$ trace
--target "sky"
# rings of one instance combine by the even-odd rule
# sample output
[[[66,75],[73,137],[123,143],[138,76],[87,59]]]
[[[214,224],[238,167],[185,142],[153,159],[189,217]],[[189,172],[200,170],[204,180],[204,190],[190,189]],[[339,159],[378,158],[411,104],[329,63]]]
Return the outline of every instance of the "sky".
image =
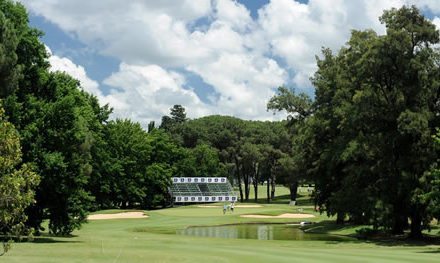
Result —
[[[286,116],[266,111],[266,104],[280,86],[286,86],[313,96],[315,91],[309,80],[316,69],[316,57],[324,46],[336,51],[349,39],[351,30],[372,29],[381,34],[385,33],[385,27],[377,20],[384,10],[405,5],[416,5],[440,29],[440,0],[243,0],[239,1],[227,0],[111,0],[101,1],[79,0],[18,0],[28,9],[31,25],[45,32],[42,40],[47,47],[52,70],[64,71],[81,81],[83,89],[97,96],[101,104],[109,104],[113,109],[112,118],[129,118],[140,123],[145,127],[151,120],[160,123],[161,116],[169,114],[169,109],[176,104],[185,106],[188,118],[196,118],[212,114],[229,115],[252,120],[277,120]]]

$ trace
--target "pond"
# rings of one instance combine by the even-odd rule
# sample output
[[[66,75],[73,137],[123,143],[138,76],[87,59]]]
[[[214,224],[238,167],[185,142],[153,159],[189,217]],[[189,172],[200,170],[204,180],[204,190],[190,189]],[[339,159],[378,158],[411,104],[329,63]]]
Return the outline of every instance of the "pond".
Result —
[[[177,234],[182,235],[205,237],[225,238],[242,239],[274,240],[310,240],[333,241],[344,241],[353,240],[352,238],[348,237],[327,234],[309,233],[305,232],[299,228],[299,225],[287,224],[238,224],[236,225],[210,226],[189,227],[185,229],[177,231]]]

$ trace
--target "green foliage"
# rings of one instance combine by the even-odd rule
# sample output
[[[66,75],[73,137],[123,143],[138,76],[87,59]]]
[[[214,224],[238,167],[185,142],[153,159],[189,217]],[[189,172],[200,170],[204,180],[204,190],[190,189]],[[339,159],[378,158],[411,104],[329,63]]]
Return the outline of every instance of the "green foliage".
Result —
[[[312,101],[310,97],[303,93],[296,95],[293,89],[289,89],[285,87],[279,87],[276,95],[272,97],[269,101],[267,105],[267,110],[282,111],[284,110],[291,115],[289,115],[289,119],[302,120],[307,117],[312,113]]]
[[[47,70],[49,65],[44,44],[39,41],[42,32],[29,27],[27,13],[21,4],[7,0],[1,0],[0,5],[0,81],[2,88],[0,96],[4,98],[4,105],[9,119],[15,126],[20,133],[24,161],[32,164],[41,178],[41,182],[36,190],[36,202],[25,211],[28,217],[27,225],[39,230],[43,219],[48,218],[50,231],[56,234],[68,234],[81,225],[85,220],[92,198],[86,189],[93,167],[92,157],[96,157],[98,152],[94,146],[96,142],[102,143],[101,137],[102,124],[108,117],[109,111],[107,106],[101,108],[96,99],[82,91],[78,81],[63,73],[51,73]]]
[[[308,167],[307,160],[307,153],[309,141],[308,125],[307,121],[314,111],[312,101],[307,95],[302,93],[297,95],[293,89],[288,89],[284,87],[279,87],[276,95],[271,98],[267,105],[267,110],[280,111],[286,111],[288,114],[288,120],[287,125],[289,129],[290,138],[285,140],[287,145],[289,146],[289,150],[280,156],[280,158],[275,164],[273,168],[276,176],[284,185],[289,186],[291,193],[291,200],[296,201],[297,190],[300,180],[306,180]]]
[[[21,151],[19,138],[18,134],[13,125],[6,120],[4,115],[4,111],[0,103],[0,235],[3,242],[3,254],[7,252],[10,248],[10,241],[13,239],[18,239],[23,235],[27,235],[30,233],[24,224],[28,218],[24,212],[27,207],[34,201],[35,189],[39,182],[39,177],[33,171],[30,165],[21,163]]]
[[[172,116],[163,116],[160,128],[169,131],[175,127],[177,125],[183,123],[187,120],[186,116],[185,109],[183,106],[179,105],[174,105],[170,110],[170,115]]]
[[[104,154],[97,161],[102,163],[97,167],[98,171],[90,184],[91,191],[96,198],[96,208],[123,207],[121,208],[139,206],[150,208],[159,205],[165,206],[169,201],[168,188],[171,182],[171,177],[181,171],[177,168],[186,156],[185,151],[177,146],[166,133],[160,130],[154,129],[148,133],[137,123],[127,120],[117,120],[108,122],[104,129],[103,136],[104,143],[101,150]]]
[[[250,187],[252,182],[258,192],[258,184],[265,180],[270,181],[273,189],[272,194],[269,193],[268,200],[274,195],[275,187],[275,175],[272,171],[277,159],[281,156],[281,151],[290,151],[289,143],[285,143],[288,137],[287,129],[284,124],[277,122],[245,121],[232,117],[214,115],[184,122],[169,131],[183,146],[190,149],[187,153],[188,157],[181,163],[179,176],[228,176],[233,184],[238,184],[241,200],[249,200]]]
[[[387,35],[378,35],[372,31],[353,31],[350,39],[344,47],[334,56],[330,50],[323,49],[323,58],[318,60],[318,70],[313,79],[316,90],[316,100],[313,106],[313,114],[304,126],[310,146],[305,155],[306,164],[317,185],[317,203],[331,215],[336,214],[342,221],[347,215],[350,220],[360,223],[370,223],[377,227],[391,229],[393,233],[402,233],[411,220],[411,236],[420,237],[422,228],[426,227],[431,215],[432,208],[421,198],[435,180],[428,171],[431,165],[436,159],[437,153],[431,138],[439,122],[438,106],[439,76],[438,50],[433,49],[433,45],[439,43],[439,33],[431,22],[422,16],[415,7],[387,10],[380,19],[387,27]]]
[[[0,75],[5,77],[0,78],[0,87],[2,87],[0,91],[0,97],[4,97],[15,89],[18,83],[21,71],[19,66],[17,62],[17,55],[15,51],[18,45],[18,38],[16,32],[12,23],[5,16],[1,11],[0,13]]]
[[[37,192],[37,205],[31,209],[31,215],[35,217],[29,222],[37,228],[45,216],[43,212],[46,208],[47,215],[50,220],[49,227],[52,233],[64,235],[68,234],[79,227],[86,220],[87,212],[93,199],[85,189],[92,171],[92,160],[91,149],[96,137],[93,130],[99,121],[92,106],[90,97],[79,89],[79,82],[64,73],[50,73],[40,89],[46,91],[39,96],[27,95],[33,102],[30,113],[34,114],[32,120],[24,126],[24,141],[29,150],[27,157],[36,163],[42,176],[42,182]],[[40,112],[33,111],[33,107],[38,108]]]

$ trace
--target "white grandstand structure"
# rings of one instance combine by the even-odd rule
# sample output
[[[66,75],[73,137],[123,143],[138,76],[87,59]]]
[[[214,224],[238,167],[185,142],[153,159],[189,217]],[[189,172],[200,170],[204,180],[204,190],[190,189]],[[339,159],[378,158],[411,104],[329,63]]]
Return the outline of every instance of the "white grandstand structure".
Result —
[[[173,177],[172,180],[171,193],[174,203],[191,203],[224,202],[237,202],[237,194],[234,192],[232,187],[226,177]]]

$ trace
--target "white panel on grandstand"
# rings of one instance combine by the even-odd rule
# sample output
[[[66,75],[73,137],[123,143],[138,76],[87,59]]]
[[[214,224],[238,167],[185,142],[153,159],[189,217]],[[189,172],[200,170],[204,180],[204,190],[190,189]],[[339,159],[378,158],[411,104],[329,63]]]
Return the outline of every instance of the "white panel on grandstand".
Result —
[[[200,202],[233,202],[237,201],[237,194],[233,190],[231,185],[226,177],[173,177],[172,180],[171,194],[175,203]]]

